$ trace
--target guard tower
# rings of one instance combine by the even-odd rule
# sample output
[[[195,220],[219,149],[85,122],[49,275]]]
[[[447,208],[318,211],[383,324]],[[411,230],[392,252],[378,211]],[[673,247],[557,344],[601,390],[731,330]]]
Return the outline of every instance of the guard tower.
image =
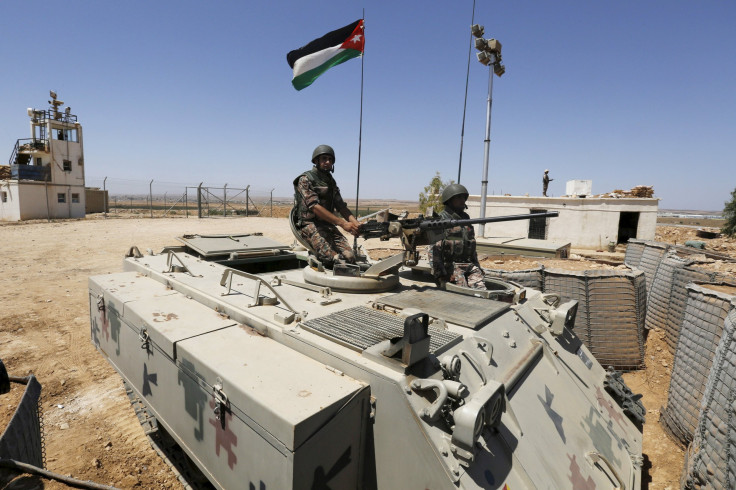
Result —
[[[0,219],[10,221],[45,218],[49,219],[72,218],[83,218],[85,214],[85,183],[82,127],[69,107],[62,109],[64,102],[58,99],[55,91],[50,91],[49,109],[45,110],[27,109],[30,120],[30,138],[17,140],[10,156],[8,166],[0,166]]]

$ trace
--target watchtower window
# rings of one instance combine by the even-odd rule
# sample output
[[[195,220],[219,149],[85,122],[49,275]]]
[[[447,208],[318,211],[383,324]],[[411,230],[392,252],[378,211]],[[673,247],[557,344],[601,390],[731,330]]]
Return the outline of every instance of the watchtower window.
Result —
[[[63,171],[70,172],[71,172],[72,169],[70,160],[63,160]]]
[[[2,202],[7,202],[7,192],[3,191],[2,192]]]
[[[66,203],[66,194],[64,193],[58,193],[57,196],[57,202],[60,203]]]
[[[78,142],[78,133],[77,129],[59,129],[52,131],[52,135],[58,140],[63,141]]]
[[[36,166],[41,166],[43,165],[42,158],[40,157],[36,157],[35,162]]]
[[[79,195],[78,193],[72,193],[71,200],[72,198],[72,203],[78,203],[80,202]]]

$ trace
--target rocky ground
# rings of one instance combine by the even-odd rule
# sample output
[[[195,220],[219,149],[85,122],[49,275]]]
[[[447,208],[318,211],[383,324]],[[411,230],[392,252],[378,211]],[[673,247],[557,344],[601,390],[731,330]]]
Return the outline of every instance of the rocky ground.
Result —
[[[182,218],[150,219],[140,218],[122,219],[118,216],[109,219],[93,218],[48,223],[44,221],[0,224],[1,250],[0,271],[4,286],[0,290],[0,356],[13,376],[35,375],[43,386],[43,410],[47,468],[55,472],[122,488],[145,488],[178,489],[182,487],[167,466],[150,447],[123,391],[120,378],[89,342],[88,276],[121,271],[122,254],[134,245],[155,250],[176,243],[174,237],[189,233],[241,233],[258,231],[285,244],[293,241],[285,220],[277,218],[186,219]],[[648,413],[644,433],[644,450],[650,465],[646,470],[649,489],[676,488],[682,463],[682,450],[666,437],[657,421],[659,407],[665,404],[672,359],[665,346],[662,331],[649,333],[646,349],[647,368],[624,376],[633,391],[643,393]],[[695,238],[692,228],[658,227],[657,240],[680,243]],[[27,477],[5,488],[68,488],[63,484]],[[736,241],[728,239],[708,240],[707,248],[736,256]],[[16,388],[11,394],[0,397],[0,421],[6,420],[17,404]],[[594,263],[587,263],[581,258],[563,264],[586,267]],[[525,268],[537,260],[524,259],[514,266]],[[503,265],[490,258],[487,267],[498,268]]]

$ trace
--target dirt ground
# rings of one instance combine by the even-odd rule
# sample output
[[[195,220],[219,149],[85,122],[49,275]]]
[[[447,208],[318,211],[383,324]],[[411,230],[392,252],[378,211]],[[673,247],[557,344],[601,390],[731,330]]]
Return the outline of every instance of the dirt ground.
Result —
[[[293,239],[284,218],[211,218],[113,219],[94,218],[55,222],[0,223],[0,276],[4,280],[0,292],[0,356],[12,376],[36,375],[43,387],[43,411],[47,469],[77,478],[123,488],[143,488],[178,489],[183,488],[173,474],[149,445],[124,393],[120,378],[90,343],[87,279],[91,275],[120,272],[123,255],[133,244],[143,251],[177,243],[173,237],[188,233],[243,233],[259,231],[283,243],[291,243]],[[632,391],[643,393],[648,416],[644,431],[644,451],[652,467],[646,469],[649,489],[677,488],[684,453],[663,432],[658,422],[660,407],[665,404],[672,359],[664,343],[663,332],[654,331],[649,334],[646,347],[647,369],[624,375]],[[671,227],[658,227],[658,239],[683,243],[694,230]],[[26,479],[24,488],[68,488],[62,484],[46,480]],[[15,399],[6,395],[0,398],[0,420],[14,409]],[[718,239],[709,241],[723,252],[734,252],[736,241]],[[497,267],[501,264],[490,263],[486,267]]]

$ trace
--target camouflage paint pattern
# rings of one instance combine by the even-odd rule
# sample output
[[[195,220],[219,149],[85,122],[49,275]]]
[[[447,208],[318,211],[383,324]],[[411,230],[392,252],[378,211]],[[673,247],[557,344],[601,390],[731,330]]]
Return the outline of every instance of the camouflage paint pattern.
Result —
[[[336,261],[342,261],[350,263],[355,263],[355,256],[354,252],[345,236],[340,233],[336,226],[330,224],[318,225],[314,223],[308,223],[299,230],[302,237],[311,245],[317,256],[318,260],[329,265]]]

